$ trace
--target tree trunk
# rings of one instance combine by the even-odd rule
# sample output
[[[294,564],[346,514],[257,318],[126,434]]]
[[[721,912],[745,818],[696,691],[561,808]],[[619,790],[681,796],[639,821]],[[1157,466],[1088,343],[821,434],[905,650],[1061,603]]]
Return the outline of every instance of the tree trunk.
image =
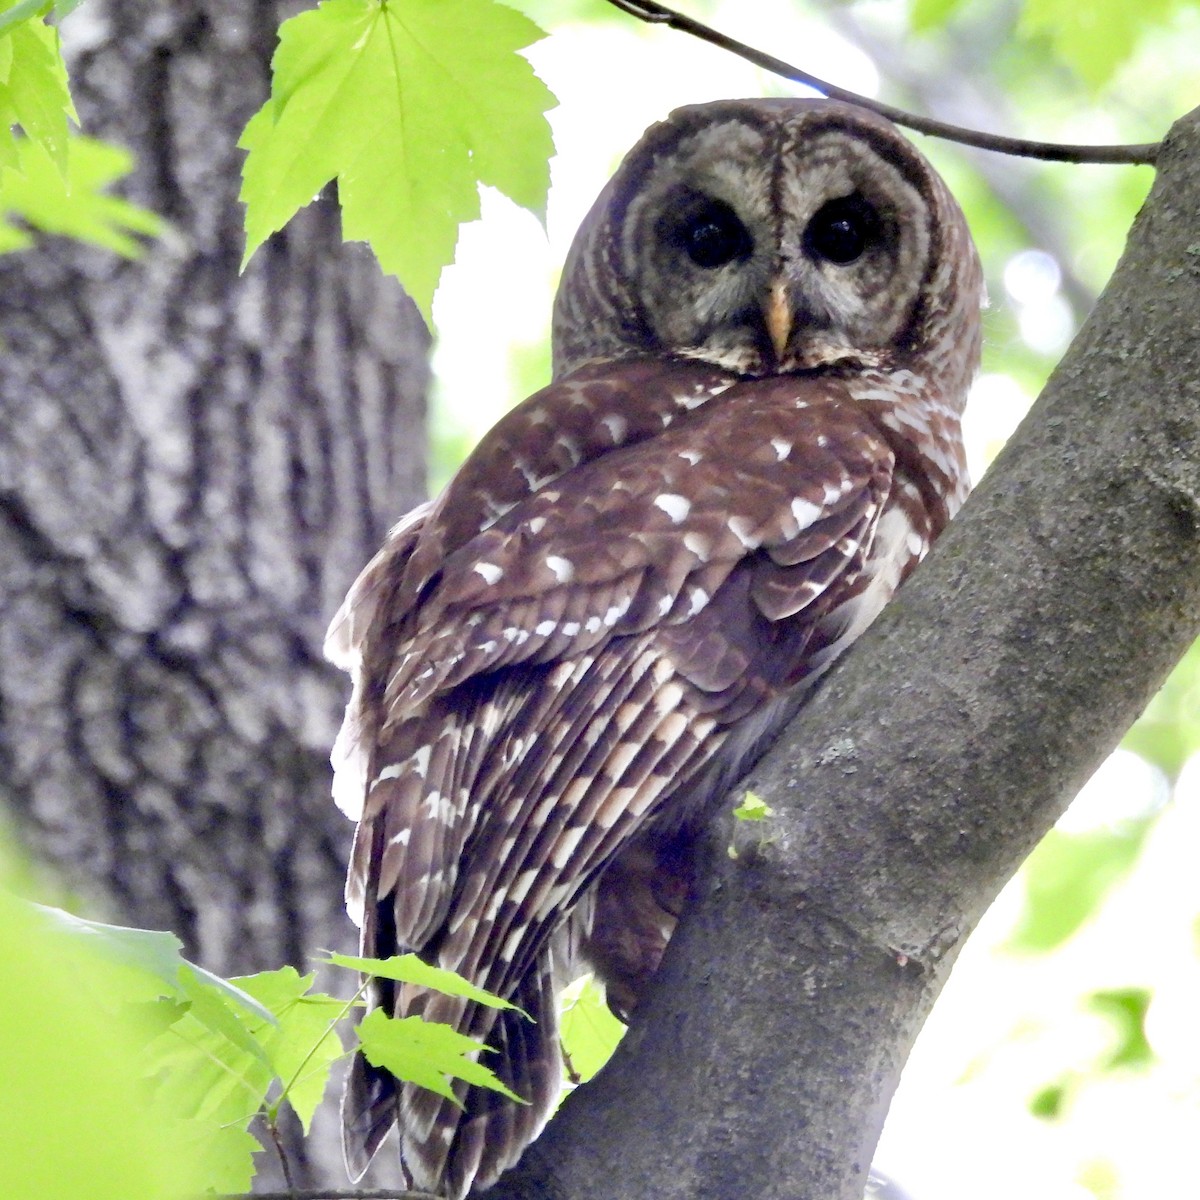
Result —
[[[166,217],[172,228],[135,263],[58,239],[0,260],[0,802],[33,854],[58,868],[58,881],[116,920],[178,932],[190,956],[223,973],[297,963],[319,947],[349,949],[354,939],[341,900],[350,825],[330,802],[328,754],[347,691],[344,677],[321,660],[323,630],[352,579],[395,519],[422,495],[427,334],[415,309],[363,247],[341,247],[337,206],[322,198],[258,253],[243,276],[237,136],[268,93],[268,62],[285,6],[236,0],[92,0],[64,28],[75,99],[86,131],[130,147],[138,161],[126,194]]]

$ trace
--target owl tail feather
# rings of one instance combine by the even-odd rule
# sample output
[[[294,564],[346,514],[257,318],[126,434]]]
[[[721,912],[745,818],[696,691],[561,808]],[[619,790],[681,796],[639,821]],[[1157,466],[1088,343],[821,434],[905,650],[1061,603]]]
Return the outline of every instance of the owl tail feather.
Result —
[[[480,1009],[473,1006],[463,1016],[463,1025],[493,1051],[480,1055],[480,1062],[493,1070],[503,1084],[527,1103],[518,1103],[493,1090],[455,1085],[462,1109],[430,1091],[408,1084],[401,1085],[401,1143],[403,1160],[417,1187],[443,1192],[454,1200],[461,1200],[472,1188],[485,1189],[518,1160],[525,1148],[541,1131],[554,1109],[561,1087],[562,1070],[554,979],[547,962],[539,962],[530,970],[510,999],[523,1011]],[[435,1003],[425,1015],[437,1020]]]
[[[355,1184],[362,1177],[397,1118],[398,1083],[389,1072],[371,1065],[360,1052],[353,1057],[343,1094],[342,1105],[343,1134],[342,1139],[344,1160],[348,1175]]]

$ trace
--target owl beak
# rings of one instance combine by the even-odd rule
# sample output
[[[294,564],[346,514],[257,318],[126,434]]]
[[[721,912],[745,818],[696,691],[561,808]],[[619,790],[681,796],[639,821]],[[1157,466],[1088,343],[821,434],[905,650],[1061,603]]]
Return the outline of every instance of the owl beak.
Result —
[[[793,321],[791,304],[786,283],[783,279],[777,279],[770,288],[763,302],[762,309],[765,327],[774,350],[776,362],[782,361],[792,330]]]

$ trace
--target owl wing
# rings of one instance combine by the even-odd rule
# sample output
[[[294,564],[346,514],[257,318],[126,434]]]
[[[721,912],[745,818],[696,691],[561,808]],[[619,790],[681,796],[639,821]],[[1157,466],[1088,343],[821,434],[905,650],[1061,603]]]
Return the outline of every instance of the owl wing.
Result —
[[[728,723],[804,674],[801,651],[856,585],[891,483],[892,456],[887,444],[856,410],[818,401],[780,413],[773,380],[741,385],[720,406],[669,429],[653,441],[615,449],[534,493],[447,555],[423,589],[419,605],[398,615],[380,604],[370,635],[369,703],[358,711],[357,739],[369,738],[370,780],[353,876],[374,881],[374,900],[395,894],[396,934],[405,945],[422,946],[444,918],[444,905],[429,898],[456,887],[456,863],[483,810],[479,774],[518,775],[495,753],[502,733],[510,736],[511,753],[540,761],[511,729],[512,713],[489,695],[519,666],[542,704],[559,691],[578,732],[604,714],[606,692],[594,676],[563,674],[568,665],[635,634],[703,697],[703,707]],[[407,568],[419,563],[423,539],[439,539],[436,513],[403,529],[403,540],[418,532]],[[387,836],[377,861],[369,861],[364,836],[383,815]],[[539,711],[525,737],[547,744],[552,713]],[[543,795],[546,771],[528,782],[530,795]],[[422,830],[455,830],[449,839]],[[382,573],[374,563],[363,579]]]
[[[786,379],[737,384],[715,405],[683,409],[650,443],[636,439],[562,472],[499,513],[477,511],[464,523],[454,485],[424,520],[389,603],[378,604],[363,651],[369,679],[357,731],[370,737],[370,781],[351,868],[350,898],[362,904],[367,953],[409,947],[530,1009],[542,1024],[538,1070],[510,1045],[522,1032],[502,1022],[512,1086],[533,1091],[531,1111],[519,1112],[470,1095],[454,1151],[432,1131],[457,1117],[431,1093],[403,1093],[405,1157],[426,1160],[433,1179],[449,1155],[460,1178],[493,1178],[545,1120],[557,1084],[544,1064],[558,1053],[543,1043],[555,1026],[542,955],[563,918],[622,846],[714,757],[732,723],[803,676],[807,645],[830,643],[846,623],[840,611],[857,593],[891,483],[893,460],[889,446],[861,412],[829,395],[827,383]],[[392,1007],[450,1023],[486,1040],[495,1015],[453,999],[401,989]],[[475,479],[498,474],[504,464],[474,464]],[[446,532],[454,519],[473,532],[463,540]],[[510,1136],[493,1137],[495,1122],[508,1122]],[[441,565],[423,550],[437,544]]]

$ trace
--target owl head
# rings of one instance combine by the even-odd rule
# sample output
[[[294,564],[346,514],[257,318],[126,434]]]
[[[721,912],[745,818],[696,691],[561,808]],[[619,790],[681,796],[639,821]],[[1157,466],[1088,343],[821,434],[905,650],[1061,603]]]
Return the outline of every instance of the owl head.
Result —
[[[651,128],[627,156],[586,217],[568,256],[553,318],[556,377],[592,360],[670,354],[696,358],[748,377],[835,368],[908,367],[928,372],[959,372],[977,360],[982,283],[980,264],[961,211],[932,167],[890,122],[856,106],[823,100],[751,99],[684,107]],[[965,380],[941,379],[947,390],[964,391]]]

